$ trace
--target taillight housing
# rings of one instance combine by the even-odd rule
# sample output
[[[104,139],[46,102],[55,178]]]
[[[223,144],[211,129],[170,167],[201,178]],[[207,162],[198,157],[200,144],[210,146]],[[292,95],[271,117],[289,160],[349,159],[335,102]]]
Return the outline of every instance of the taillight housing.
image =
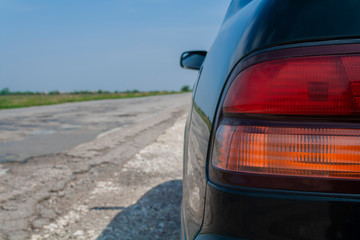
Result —
[[[327,192],[360,193],[360,120],[360,60],[360,44],[348,45],[326,46],[284,50],[268,53],[263,56],[258,56],[241,63],[231,77],[218,113],[218,120],[213,142],[209,174],[211,180],[221,183],[247,187]]]

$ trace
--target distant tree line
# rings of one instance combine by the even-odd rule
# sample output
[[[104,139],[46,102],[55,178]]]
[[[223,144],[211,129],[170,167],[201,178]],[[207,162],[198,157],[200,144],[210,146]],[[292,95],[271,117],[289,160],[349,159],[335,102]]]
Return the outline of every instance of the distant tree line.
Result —
[[[92,91],[83,90],[79,91],[67,92],[61,92],[57,90],[46,92],[41,92],[23,91],[25,92],[17,91],[10,91],[10,89],[6,87],[1,90],[0,91],[0,95],[50,95],[71,94],[125,94],[123,93],[130,94],[143,93],[143,91],[136,90],[136,89],[132,90],[120,91],[112,91],[114,92],[104,90]],[[190,92],[191,88],[187,85],[182,87],[180,91],[183,92]],[[177,92],[175,91],[169,91],[163,90],[165,91],[160,91],[156,90],[158,91],[146,91],[150,93],[171,92]]]
[[[181,88],[181,92],[190,92],[191,90],[190,86],[186,85]]]
[[[10,88],[2,88],[4,89],[0,90],[0,95],[42,95],[47,93],[39,92],[35,92],[27,91],[23,92],[17,91],[13,92],[8,89]]]
[[[0,95],[6,95],[10,94],[10,92],[9,88],[5,88],[0,91]]]

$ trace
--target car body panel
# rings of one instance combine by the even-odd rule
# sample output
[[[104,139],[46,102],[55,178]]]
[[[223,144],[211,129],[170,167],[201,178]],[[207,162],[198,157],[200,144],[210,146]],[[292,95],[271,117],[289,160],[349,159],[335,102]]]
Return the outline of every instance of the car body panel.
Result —
[[[354,0],[339,1],[337,0],[319,0],[315,1],[307,0],[255,0],[251,1],[243,0],[237,0],[232,2],[218,35],[205,60],[202,72],[195,95],[194,103],[207,115],[212,124],[220,94],[230,73],[237,63],[252,53],[270,48],[287,44],[305,43],[314,44],[319,41],[338,40],[352,38],[360,38],[360,15],[357,13],[360,8],[360,1]]]
[[[284,191],[274,191],[244,188],[240,190],[233,190],[220,187],[213,184],[208,184],[204,223],[200,234],[209,234],[213,233],[236,237],[239,239],[272,239],[276,240],[295,239],[321,240],[322,239],[358,239],[359,236],[358,231],[360,224],[360,201],[359,196],[347,195],[346,194],[336,197],[329,195],[324,195],[313,193],[296,193]]]

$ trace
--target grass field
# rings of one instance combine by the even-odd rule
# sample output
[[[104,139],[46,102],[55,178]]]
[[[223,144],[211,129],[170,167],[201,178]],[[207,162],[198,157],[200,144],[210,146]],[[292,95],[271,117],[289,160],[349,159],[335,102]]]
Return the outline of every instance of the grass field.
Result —
[[[75,94],[69,93],[52,95],[48,94],[34,95],[6,95],[0,96],[0,109],[5,109],[27,107],[36,106],[57,104],[61,103],[74,102],[88,101],[93,100],[114,99],[129,98],[150,96],[172,94],[179,93],[181,92],[172,92],[165,91],[161,92],[147,92],[125,93],[105,93],[83,94]]]

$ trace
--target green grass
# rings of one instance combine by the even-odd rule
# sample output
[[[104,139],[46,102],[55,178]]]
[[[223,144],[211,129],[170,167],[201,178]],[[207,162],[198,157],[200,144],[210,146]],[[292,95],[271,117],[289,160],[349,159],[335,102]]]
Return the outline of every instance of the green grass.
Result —
[[[175,94],[181,92],[174,92],[164,91],[162,92],[154,92],[118,93],[107,93],[85,94],[77,94],[69,93],[50,95],[51,94],[31,95],[6,95],[0,96],[0,109],[18,108],[36,106],[57,104],[61,103],[74,102],[78,102],[94,100],[113,99],[130,98],[150,96],[158,95]]]

